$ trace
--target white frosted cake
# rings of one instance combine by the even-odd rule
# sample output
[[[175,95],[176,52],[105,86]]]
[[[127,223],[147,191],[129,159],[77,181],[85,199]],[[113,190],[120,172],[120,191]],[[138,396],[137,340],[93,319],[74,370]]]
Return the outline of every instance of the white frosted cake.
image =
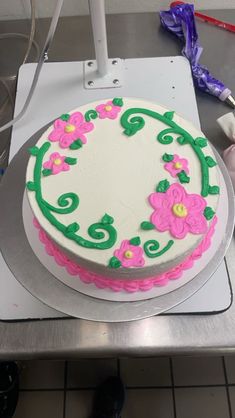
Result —
[[[219,196],[219,174],[215,156],[207,140],[201,132],[174,112],[142,99],[132,98],[113,98],[87,104],[60,116],[44,133],[33,148],[29,150],[31,154],[27,169],[27,197],[43,242],[48,252],[62,268],[66,267],[71,274],[77,274],[83,281],[95,283],[100,287],[109,287],[115,290],[140,283],[143,291],[153,285],[166,284],[168,280],[178,278],[208,247],[216,224],[216,212]]]

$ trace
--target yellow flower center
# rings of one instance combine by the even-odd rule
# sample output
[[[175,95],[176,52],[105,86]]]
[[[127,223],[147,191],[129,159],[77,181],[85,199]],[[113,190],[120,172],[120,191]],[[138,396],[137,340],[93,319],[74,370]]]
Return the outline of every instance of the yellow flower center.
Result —
[[[180,203],[173,205],[172,210],[175,216],[180,217],[178,218],[183,218],[187,216],[188,212],[187,209],[184,204]]]
[[[182,164],[180,162],[176,162],[174,165],[174,168],[177,169],[181,169],[182,168]]]
[[[129,250],[128,250],[124,253],[124,257],[128,259],[131,259],[133,256],[133,252]]]
[[[60,165],[62,162],[63,161],[59,158],[56,158],[54,161],[55,166],[56,165]]]
[[[67,124],[64,129],[65,132],[68,133],[74,132],[76,128],[75,126],[71,124]]]
[[[112,106],[110,105],[106,105],[105,108],[106,111],[111,111],[112,110]]]

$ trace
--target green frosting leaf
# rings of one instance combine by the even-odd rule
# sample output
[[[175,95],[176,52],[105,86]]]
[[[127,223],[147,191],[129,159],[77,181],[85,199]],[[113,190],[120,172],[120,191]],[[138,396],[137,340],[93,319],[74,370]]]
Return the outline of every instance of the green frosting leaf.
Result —
[[[67,234],[72,233],[76,233],[78,231],[80,227],[78,223],[76,222],[74,222],[67,226],[66,231],[65,233]]]
[[[31,155],[36,156],[37,155],[39,151],[38,147],[35,146],[28,149],[28,150]]]
[[[190,178],[183,169],[182,171],[177,174],[178,177],[180,181],[180,183],[188,183],[190,182]]]
[[[36,189],[34,182],[30,181],[29,180],[26,184],[27,189],[31,191],[35,191]]]
[[[177,138],[177,142],[181,145],[183,145],[187,143],[187,141],[185,137],[181,136]]]
[[[215,213],[215,211],[210,207],[206,207],[204,210],[204,215],[207,220],[211,220],[213,217]]]
[[[205,138],[199,137],[194,140],[195,145],[197,145],[201,148],[206,147],[207,145],[207,139]]]
[[[169,112],[165,112],[163,116],[169,120],[172,120],[174,115],[174,111],[167,111]]]
[[[112,102],[115,106],[118,106],[122,107],[123,105],[123,99],[121,98],[114,98]]]
[[[129,240],[129,242],[130,244],[135,246],[139,246],[141,242],[140,237],[136,236],[138,237],[135,237]]]
[[[71,165],[73,165],[77,163],[77,158],[66,157],[64,161],[68,164]]]
[[[214,186],[209,186],[208,191],[208,193],[214,195],[214,194],[218,194],[220,193],[220,189],[218,185],[217,187],[216,185]]]
[[[217,162],[210,156],[206,156],[205,159],[208,166],[208,167],[212,168],[210,167],[213,167],[217,165]]]
[[[82,141],[79,139],[76,140],[68,147],[72,150],[76,150],[82,147],[83,145]]]
[[[174,159],[174,155],[165,153],[162,157],[163,161],[168,162],[172,161]]]
[[[112,224],[114,222],[114,218],[107,214],[106,214],[102,217],[101,222],[103,224]]]
[[[68,121],[70,117],[70,115],[68,114],[62,114],[60,117],[60,119],[64,121]]]
[[[121,262],[120,261],[117,257],[113,256],[109,261],[109,262],[108,266],[112,268],[119,268],[121,266]]]
[[[42,172],[43,176],[48,176],[52,174],[52,170],[50,169],[43,169]]]
[[[156,189],[157,192],[166,192],[166,191],[170,186],[170,184],[168,180],[166,179],[161,181],[160,181]]]
[[[151,222],[147,221],[143,221],[140,226],[142,228],[140,229],[146,230],[150,230],[155,229],[155,227]]]

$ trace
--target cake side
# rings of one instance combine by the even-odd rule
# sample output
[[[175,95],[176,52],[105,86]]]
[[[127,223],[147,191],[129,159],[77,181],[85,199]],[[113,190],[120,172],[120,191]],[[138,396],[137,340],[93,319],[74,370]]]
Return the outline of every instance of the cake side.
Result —
[[[217,221],[217,217],[215,216],[212,221],[208,230],[208,231],[198,246],[184,261],[173,268],[160,275],[147,277],[140,280],[136,279],[129,280],[109,278],[87,270],[69,259],[56,245],[47,235],[35,218],[34,221],[34,226],[38,229],[39,233],[38,232],[39,239],[44,246],[47,254],[54,258],[55,262],[61,267],[64,267],[71,276],[78,276],[81,281],[87,284],[93,284],[100,289],[109,289],[116,292],[125,291],[131,293],[141,291],[147,291],[156,286],[164,286],[168,284],[170,280],[175,280],[181,277],[185,270],[191,269],[194,265],[195,261],[198,261],[204,253],[210,247],[215,228]]]
[[[179,116],[158,105],[139,99],[129,99],[125,98],[92,103],[81,107],[59,118],[42,136],[32,151],[27,170],[28,197],[33,213],[44,230],[69,257],[87,269],[111,277],[122,277],[126,279],[146,277],[166,271],[178,264],[196,248],[204,236],[216,211],[219,196],[218,175],[215,157],[211,148],[201,132]]]

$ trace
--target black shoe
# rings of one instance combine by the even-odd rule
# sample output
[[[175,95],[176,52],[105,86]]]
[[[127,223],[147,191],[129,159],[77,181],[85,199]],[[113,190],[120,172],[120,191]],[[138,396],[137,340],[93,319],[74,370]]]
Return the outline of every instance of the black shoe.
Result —
[[[121,413],[124,403],[125,398],[125,394],[124,387],[122,382],[119,378],[115,377],[110,377],[102,384],[96,389],[94,400],[92,418],[121,418]]]
[[[18,369],[16,363],[12,362],[1,362],[0,365],[0,418],[12,418],[14,414],[16,407],[18,399],[19,386]]]

